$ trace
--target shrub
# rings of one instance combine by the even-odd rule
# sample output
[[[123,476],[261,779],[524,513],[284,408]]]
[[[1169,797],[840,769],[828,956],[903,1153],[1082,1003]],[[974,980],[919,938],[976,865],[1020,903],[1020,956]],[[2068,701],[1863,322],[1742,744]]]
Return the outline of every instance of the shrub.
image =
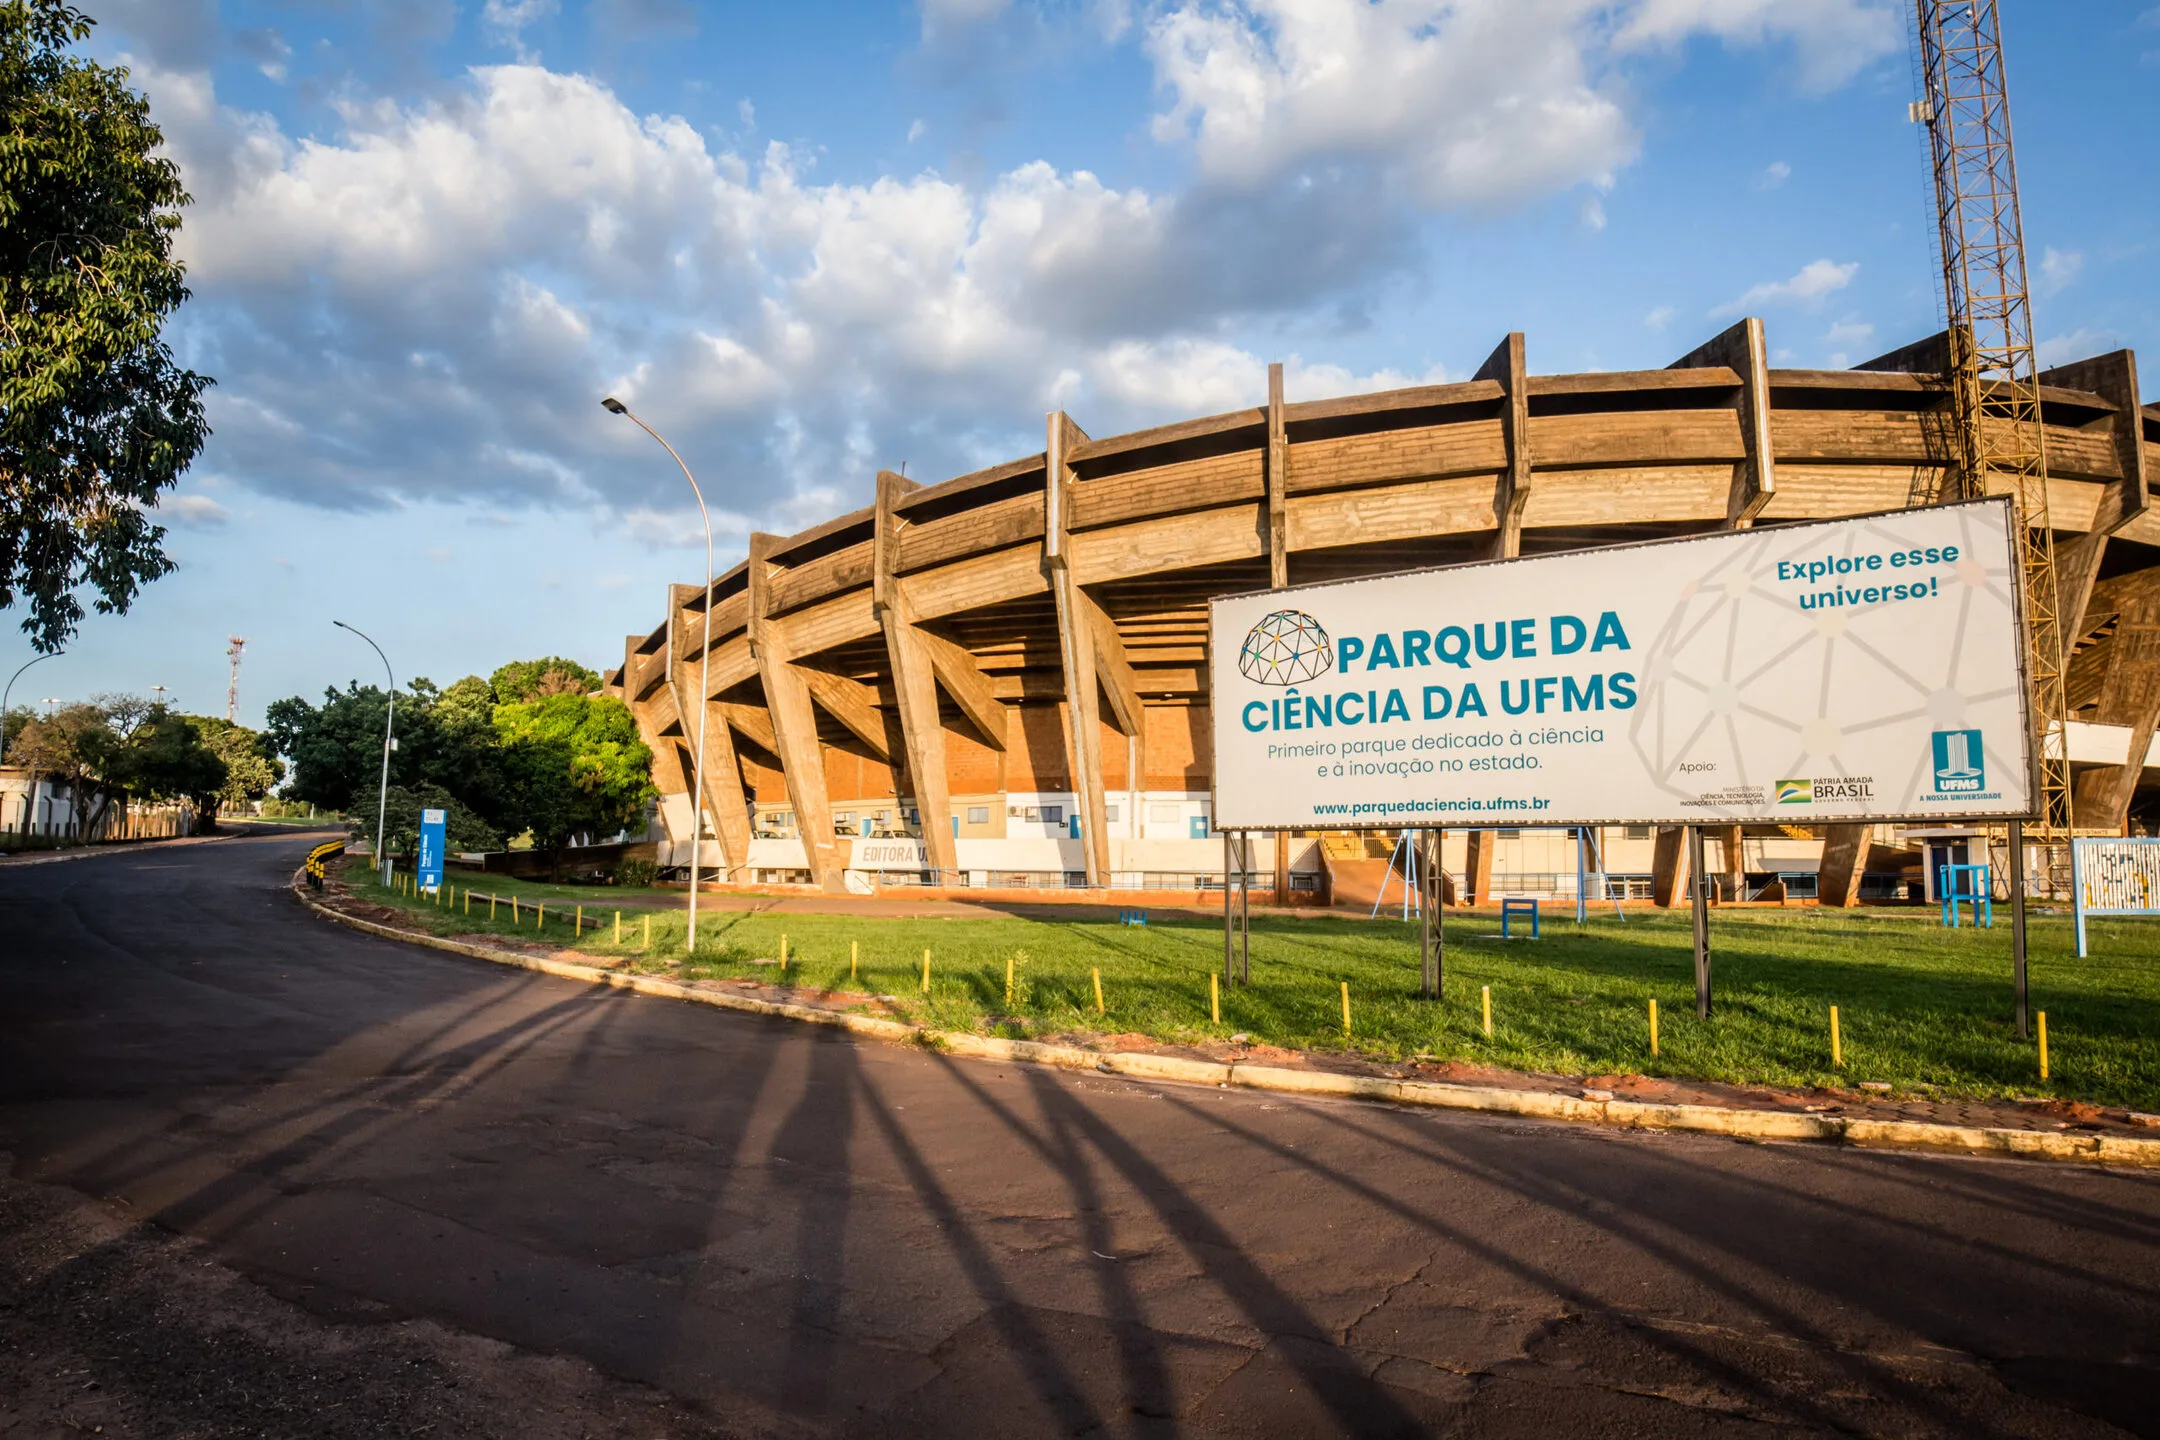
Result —
[[[657,866],[653,861],[635,857],[622,860],[615,869],[615,883],[628,888],[647,888],[653,884],[657,876]]]

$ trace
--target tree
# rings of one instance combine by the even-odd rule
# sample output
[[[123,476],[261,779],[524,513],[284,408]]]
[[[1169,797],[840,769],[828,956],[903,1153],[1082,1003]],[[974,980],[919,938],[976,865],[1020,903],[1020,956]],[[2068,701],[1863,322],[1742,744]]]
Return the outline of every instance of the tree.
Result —
[[[127,86],[128,71],[98,65],[68,50],[90,32],[92,22],[62,0],[0,0],[0,609],[28,602],[22,627],[40,651],[53,652],[74,632],[84,613],[76,590],[88,585],[100,613],[125,613],[142,586],[173,568],[148,511],[194,459],[209,434],[200,399],[210,380],[178,366],[159,335],[164,321],[187,297],[182,267],[170,253],[186,196],[177,164],[153,153],[163,144],[144,99]]]
[[[265,737],[250,729],[219,717],[187,717],[205,747],[226,765],[226,780],[215,796],[215,808],[222,812],[262,799],[283,777],[285,766],[268,751]]]
[[[497,706],[494,727],[503,752],[507,785],[506,830],[531,830],[536,848],[548,851],[554,861],[574,834],[609,835],[637,821],[656,792],[650,781],[651,752],[638,736],[635,721],[620,700],[578,694],[556,694],[532,701]]]
[[[412,787],[392,786],[387,793],[385,833],[388,841],[388,854],[412,854],[417,853],[419,824],[423,808],[440,808],[446,812],[445,847],[450,853],[468,853],[501,850],[504,846],[503,837],[482,818],[440,786],[423,783]],[[375,811],[369,810],[364,816],[356,815],[347,819],[348,832],[357,837],[371,834],[375,828]]]
[[[600,688],[601,680],[597,673],[577,662],[559,657],[546,657],[541,659],[513,662],[496,669],[489,682],[498,704],[514,704],[561,694],[588,695]]]
[[[220,792],[228,781],[227,763],[205,744],[195,722],[160,705],[128,739],[114,762],[108,762],[108,772],[136,797],[155,800],[184,799],[192,802],[206,829],[214,829]]]

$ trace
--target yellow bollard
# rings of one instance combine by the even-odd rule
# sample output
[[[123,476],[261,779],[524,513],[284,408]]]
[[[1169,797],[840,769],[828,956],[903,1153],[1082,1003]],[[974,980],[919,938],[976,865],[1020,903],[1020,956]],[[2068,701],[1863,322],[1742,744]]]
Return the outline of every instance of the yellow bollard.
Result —
[[[514,894],[510,897],[512,904],[512,917],[511,922],[514,927],[521,925],[521,910],[520,897]]]
[[[2036,1012],[2038,1048],[2039,1078],[2046,1081],[2049,1077],[2049,1066],[2046,1015],[2044,1011]]]
[[[787,936],[783,933],[779,940],[779,966],[780,974],[784,977],[787,969],[788,951]]]
[[[1341,997],[1343,1024],[1343,1032],[1346,1039],[1350,1037],[1352,1030],[1350,998],[1347,982],[1341,982]]]
[[[1838,1006],[1832,1005],[1829,1010],[1831,1053],[1833,1068],[1842,1068],[1841,1038]]]
[[[544,927],[544,901],[538,901],[536,905],[536,933]]]
[[[582,905],[578,904],[575,909],[574,933],[577,938],[582,938]]]
[[[1491,998],[1490,985],[1482,986],[1481,997],[1483,1031],[1486,1038],[1490,1039],[1493,1034],[1491,1012]]]
[[[495,921],[498,897],[491,893],[488,898],[488,917],[491,922]]]
[[[857,979],[859,958],[858,951],[858,941],[850,940],[850,975],[851,983]]]
[[[621,943],[621,918],[619,908],[614,911],[613,926],[613,943],[619,947]]]
[[[1209,972],[1210,986],[1211,1018],[1214,1024],[1220,1025],[1221,1021],[1220,994],[1220,976],[1212,970]]]
[[[649,952],[651,947],[651,916],[648,912],[643,919],[643,931],[642,950]]]
[[[1015,961],[1012,956],[1008,956],[1005,981],[1005,1004],[1009,1009],[1013,1002],[1015,974]]]
[[[465,915],[469,917],[471,913],[472,895],[473,892],[468,887],[464,893],[463,902],[463,910]]]
[[[931,989],[931,951],[926,947],[923,953],[923,962],[921,988],[924,994],[929,994]]]
[[[1658,1009],[1657,1002],[1653,996],[1648,1003],[1650,1048],[1653,1056],[1659,1055]]]
[[[1102,985],[1099,968],[1094,968],[1092,972],[1095,996],[1099,1016],[1106,1014]]]

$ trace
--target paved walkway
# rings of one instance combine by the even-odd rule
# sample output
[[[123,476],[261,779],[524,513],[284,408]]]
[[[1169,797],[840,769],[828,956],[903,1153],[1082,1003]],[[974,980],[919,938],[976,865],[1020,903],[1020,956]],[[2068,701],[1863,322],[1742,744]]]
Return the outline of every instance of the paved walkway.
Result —
[[[256,1331],[220,1330],[185,1286],[161,1294],[153,1327],[106,1298],[110,1239],[59,1266],[23,1256],[50,1224],[0,1211],[10,1298],[66,1325],[12,1325],[8,1365],[97,1387],[110,1434],[244,1428],[315,1433],[363,1433],[337,1417],[348,1376],[393,1430],[443,1383],[426,1365],[361,1367],[355,1352],[384,1323],[491,1362],[499,1378],[551,1356],[668,1401],[639,1433],[1038,1435],[1631,1434],[1665,1437],[1866,1432],[1956,1436],[2147,1434],[2160,1407],[2160,1181],[2146,1175],[1561,1128],[966,1062],[815,1029],[612,994],[324,927],[282,892],[305,840],[250,840],[0,875],[0,1139],[17,1184],[97,1198],[127,1235],[169,1232],[268,1292]],[[559,1432],[562,1386],[502,1385],[501,1434]],[[269,1360],[320,1345],[311,1367]]]

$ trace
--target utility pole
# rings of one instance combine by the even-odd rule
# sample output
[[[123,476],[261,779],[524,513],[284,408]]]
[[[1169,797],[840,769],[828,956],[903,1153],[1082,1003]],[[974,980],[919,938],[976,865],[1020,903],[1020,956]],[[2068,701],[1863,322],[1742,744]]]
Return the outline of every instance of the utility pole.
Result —
[[[227,654],[229,661],[229,680],[226,718],[229,724],[235,722],[237,703],[237,684],[245,642],[244,637],[230,636]]]
[[[2004,493],[2015,497],[2039,811],[2037,826],[2025,832],[2045,850],[2046,889],[2056,892],[2072,827],[2066,742],[2065,646],[2047,490],[2047,471],[2027,273],[1997,0],[1914,0],[1915,35],[1923,96],[1910,107],[1913,120],[1929,128],[1948,326],[1948,363],[1957,456],[1946,494],[1928,498],[1961,499]]]

